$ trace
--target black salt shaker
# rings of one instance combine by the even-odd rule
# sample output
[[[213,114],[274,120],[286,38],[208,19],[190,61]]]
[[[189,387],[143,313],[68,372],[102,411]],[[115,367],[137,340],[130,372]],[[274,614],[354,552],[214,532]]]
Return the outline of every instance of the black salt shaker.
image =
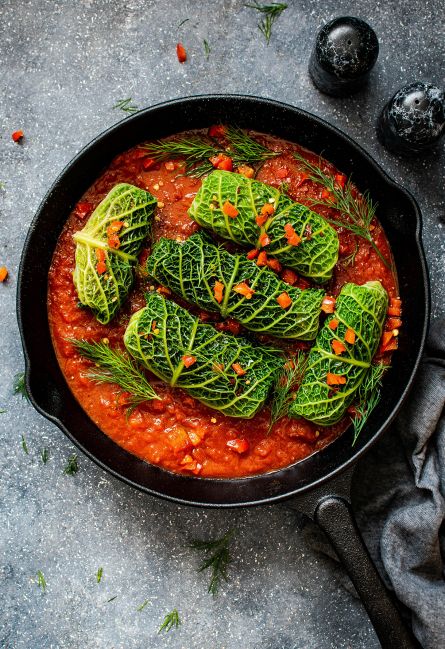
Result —
[[[358,18],[345,16],[336,18],[323,26],[317,34],[315,45],[309,61],[309,73],[314,83],[321,92],[336,96],[344,96],[357,91],[366,83],[370,72],[377,59],[379,50],[379,43],[375,32],[366,22]]]
[[[423,152],[438,142],[445,132],[445,100],[443,91],[431,84],[422,82],[414,82],[400,89],[384,107],[378,121],[377,128],[377,134],[382,144],[392,151],[402,155],[412,155]]]

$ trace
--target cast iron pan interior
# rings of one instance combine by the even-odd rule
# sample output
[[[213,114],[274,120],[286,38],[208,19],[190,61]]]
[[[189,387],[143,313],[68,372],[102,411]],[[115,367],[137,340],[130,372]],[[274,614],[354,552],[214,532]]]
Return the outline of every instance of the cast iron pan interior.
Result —
[[[148,108],[124,120],[99,136],[81,151],[59,176],[43,201],[31,225],[22,255],[18,285],[18,317],[26,361],[26,383],[33,405],[45,416],[56,424],[77,446],[100,466],[126,482],[146,492],[186,504],[221,506],[241,506],[275,501],[301,493],[324,482],[350,465],[375,441],[395,416],[412,382],[425,341],[429,309],[428,277],[420,238],[421,218],[418,206],[411,195],[391,180],[363,149],[334,127],[305,111],[270,100],[236,95],[213,95],[174,100]],[[392,247],[398,271],[403,308],[403,321],[398,352],[393,357],[392,370],[387,374],[382,400],[370,418],[355,447],[351,449],[351,433],[347,433],[318,453],[292,466],[272,473],[240,479],[205,479],[172,474],[138,459],[117,445],[97,428],[81,408],[68,388],[57,362],[51,341],[46,310],[47,276],[57,239],[70,212],[83,193],[109,164],[115,155],[145,140],[158,138],[191,128],[202,128],[218,122],[229,123],[289,139],[323,155],[345,173],[351,174],[359,189],[368,189],[379,204],[378,214]]]

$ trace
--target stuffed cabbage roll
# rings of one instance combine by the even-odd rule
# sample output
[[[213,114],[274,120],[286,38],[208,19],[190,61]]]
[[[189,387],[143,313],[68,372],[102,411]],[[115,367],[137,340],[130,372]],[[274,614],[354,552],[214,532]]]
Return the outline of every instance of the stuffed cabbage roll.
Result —
[[[319,425],[326,426],[337,423],[343,416],[356,395],[370,366],[380,340],[388,304],[388,295],[379,281],[370,281],[361,286],[350,283],[343,287],[337,300],[335,312],[327,318],[310,351],[303,381],[289,410],[289,417],[303,417]]]
[[[171,386],[183,388],[192,396],[208,406],[232,417],[251,418],[263,405],[285,359],[279,355],[255,346],[247,340],[218,332],[210,325],[201,323],[185,309],[166,299],[156,292],[147,293],[147,306],[132,315],[124,336],[124,342],[128,352],[148,369]]]
[[[95,209],[83,229],[75,233],[73,237],[76,243],[75,264],[73,279],[80,302],[91,309],[99,322],[106,324],[114,317],[129,293],[134,279],[134,267],[143,242],[149,231],[151,220],[157,201],[150,193],[132,185],[123,183],[115,186]]]
[[[325,219],[305,206],[294,202],[275,188],[258,181],[249,179],[238,173],[216,170],[205,178],[188,212],[191,218],[204,227],[213,231],[219,235],[243,245],[255,246],[274,256],[283,264],[318,283],[323,283],[330,279],[338,257],[339,243],[337,233]]]
[[[162,238],[154,247],[151,255],[147,261],[147,270],[150,275],[190,303],[208,311],[219,312],[222,316],[235,318],[247,328],[258,333],[274,335],[282,338],[312,340],[317,334],[324,291],[320,289],[310,289],[304,290],[288,285],[267,267],[258,267],[255,262],[248,260],[245,255],[235,255],[218,246],[203,232],[197,232],[184,242]]]

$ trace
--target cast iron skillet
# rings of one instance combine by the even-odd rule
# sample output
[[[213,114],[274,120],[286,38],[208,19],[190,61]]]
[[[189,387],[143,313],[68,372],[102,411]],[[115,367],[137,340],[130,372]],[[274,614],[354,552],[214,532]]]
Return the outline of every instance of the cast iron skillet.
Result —
[[[405,629],[389,594],[385,589],[360,538],[348,501],[350,478],[354,464],[382,434],[394,418],[411,387],[424,345],[429,315],[429,285],[421,238],[421,214],[413,197],[389,178],[365,151],[348,137],[321,119],[302,110],[270,100],[238,95],[208,95],[174,100],[148,108],[110,128],[82,150],[59,176],[44,199],[30,227],[22,255],[18,285],[18,318],[26,362],[26,385],[32,402],[37,410],[53,422],[85,453],[100,466],[127,483],[152,495],[163,497],[181,504],[222,507],[231,507],[271,503],[299,495],[298,506],[311,516],[327,533],[364,603],[383,647],[399,649],[418,646],[411,634]],[[183,130],[206,127],[217,122],[236,124],[295,141],[313,151],[322,154],[346,174],[352,174],[359,189],[368,189],[379,204],[378,214],[392,247],[399,276],[404,325],[401,330],[399,351],[393,356],[392,369],[387,377],[381,402],[371,416],[356,445],[351,448],[351,436],[347,433],[319,452],[292,466],[268,474],[238,479],[206,479],[173,474],[144,462],[122,449],[98,429],[81,408],[67,386],[56,359],[50,336],[46,306],[48,272],[56,243],[68,215],[83,193],[109,164],[115,155],[145,140],[162,137]]]

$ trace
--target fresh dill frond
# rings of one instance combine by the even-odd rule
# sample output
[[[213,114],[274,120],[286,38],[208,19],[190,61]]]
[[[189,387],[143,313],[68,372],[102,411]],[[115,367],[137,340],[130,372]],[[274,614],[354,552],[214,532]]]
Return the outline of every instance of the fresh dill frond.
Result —
[[[99,567],[96,574],[96,582],[99,583],[101,582],[103,574],[103,567]]]
[[[336,209],[344,216],[341,220],[333,218],[329,216],[325,217],[330,223],[346,229],[369,242],[384,264],[390,268],[390,263],[385,258],[374,241],[371,232],[372,222],[376,216],[377,204],[372,201],[368,190],[358,197],[350,177],[343,186],[339,185],[334,177],[327,174],[318,166],[314,165],[299,153],[294,152],[294,158],[302,165],[310,180],[322,186],[329,192],[330,200],[316,199],[311,199],[312,205],[320,205]]]
[[[236,166],[243,163],[256,164],[263,163],[268,159],[278,156],[281,152],[272,151],[255,140],[242,130],[234,127],[228,127],[226,130],[226,135],[229,145],[229,152]]]
[[[163,631],[169,632],[173,628],[178,628],[181,623],[177,609],[176,608],[166,615],[158,631],[159,634]]]
[[[163,161],[163,160],[180,158],[184,157],[189,168],[195,164],[207,160],[221,152],[220,150],[200,137],[188,137],[163,141],[161,140],[141,145],[155,161]]]
[[[149,604],[149,600],[147,599],[139,606],[138,606],[136,610],[139,612],[140,612]]]
[[[42,590],[44,593],[46,590],[47,584],[45,578],[43,574],[39,569],[36,574],[37,578],[37,584]]]
[[[24,435],[22,433],[21,440],[21,445],[24,452],[28,455],[29,455],[29,451],[26,440]]]
[[[106,603],[109,603],[115,600],[118,596],[114,596],[112,597],[106,601],[108,602]]]
[[[277,379],[273,389],[270,414],[270,419],[268,431],[269,433],[276,422],[287,415],[288,410],[293,398],[293,394],[296,388],[301,381],[307,364],[307,356],[303,351],[298,351],[295,357],[286,362],[282,371]]]
[[[343,258],[342,262],[344,266],[354,266],[355,262],[355,258],[359,249],[357,242],[354,242],[354,250],[350,254]]]
[[[138,111],[139,110],[138,106],[135,105],[130,102],[132,102],[132,98],[129,98],[125,99],[119,99],[113,107],[113,109],[119,109],[127,113],[133,113]]]
[[[358,404],[354,407],[355,413],[352,419],[353,429],[353,437],[352,446],[354,446],[370,415],[380,401],[382,380],[384,375],[390,366],[378,363],[371,366],[367,372],[358,392]]]
[[[130,394],[126,399],[126,404],[133,408],[145,401],[155,399],[160,399],[137,364],[125,353],[118,349],[114,349],[104,342],[88,342],[84,340],[69,339],[80,354],[96,365],[85,373],[90,380],[100,383],[108,383],[118,385],[122,392]]]
[[[7,412],[7,410],[2,408],[0,408],[0,414],[3,414]]]
[[[265,37],[267,45],[269,44],[272,33],[272,28],[274,23],[285,9],[287,9],[288,5],[283,3],[274,3],[263,5],[260,4],[255,0],[254,4],[245,4],[246,7],[254,9],[264,15],[264,16],[258,25],[259,30]]]
[[[204,52],[207,59],[208,59],[211,51],[210,45],[206,39],[204,39],[203,42]]]
[[[78,463],[78,459],[76,454],[73,454],[68,458],[67,463],[64,469],[64,473],[71,476],[76,474],[77,473],[79,468]]]
[[[221,579],[227,580],[227,569],[232,560],[230,555],[229,546],[231,540],[234,534],[235,530],[231,529],[224,536],[218,539],[209,541],[195,540],[191,542],[190,547],[196,550],[204,553],[204,558],[198,569],[199,573],[209,568],[211,569],[211,577],[208,590],[214,597],[217,594]]]
[[[48,462],[49,458],[49,452],[47,448],[46,447],[42,449],[40,454],[42,462],[45,464]]]
[[[187,18],[183,20],[178,24],[178,28],[179,28],[191,19]]]
[[[282,182],[281,182],[278,188],[278,189],[281,194],[286,194],[287,196],[290,186],[290,185],[288,182],[284,181]]]
[[[14,378],[13,389],[14,394],[17,395],[19,394],[29,402],[29,397],[26,386],[25,381],[25,373],[21,372],[16,374]]]

